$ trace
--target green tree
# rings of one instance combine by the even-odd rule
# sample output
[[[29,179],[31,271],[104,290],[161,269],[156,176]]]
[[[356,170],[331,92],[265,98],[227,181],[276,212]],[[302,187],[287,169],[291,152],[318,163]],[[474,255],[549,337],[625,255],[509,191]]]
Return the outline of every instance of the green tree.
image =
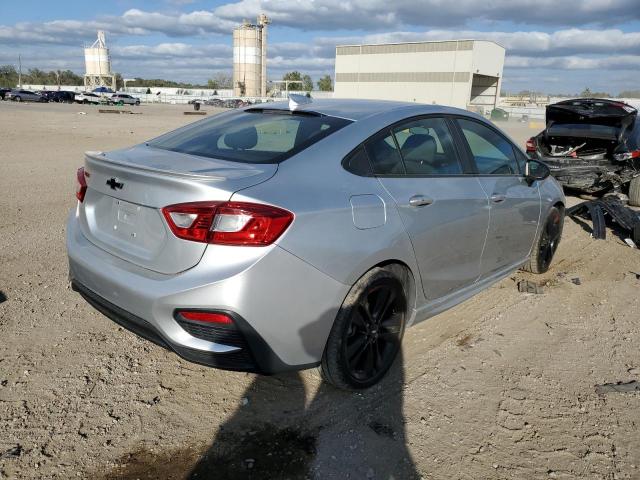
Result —
[[[292,82],[294,81],[302,83],[289,83],[289,90],[297,90],[303,88],[303,78],[301,73],[297,71],[293,71],[284,74],[282,78],[283,81],[288,81]]]
[[[305,74],[302,78],[303,84],[303,90],[308,92],[312,90],[313,90],[313,82],[310,76]]]
[[[8,88],[12,88],[16,86],[18,81],[18,73],[14,66],[10,65],[4,65],[0,67],[0,86]]]
[[[620,98],[640,98],[640,90],[628,90],[624,91],[621,91],[618,96]]]
[[[333,91],[332,79],[331,79],[330,75],[327,74],[320,78],[317,82],[318,89],[321,91]]]
[[[60,79],[60,85],[82,85],[84,81],[83,77],[74,73],[70,70],[64,70],[66,71],[61,71],[59,75]]]

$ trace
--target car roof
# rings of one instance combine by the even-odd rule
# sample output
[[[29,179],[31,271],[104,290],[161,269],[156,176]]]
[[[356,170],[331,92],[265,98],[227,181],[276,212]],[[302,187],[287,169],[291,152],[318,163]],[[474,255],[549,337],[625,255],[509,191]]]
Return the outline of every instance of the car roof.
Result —
[[[432,105],[408,102],[360,99],[313,99],[310,103],[298,105],[295,111],[304,111],[356,121],[375,115],[382,114],[392,111],[406,110],[407,114],[414,115],[436,113],[450,113],[470,115],[469,111],[438,105]],[[277,101],[269,104],[268,109],[289,111],[289,101]],[[254,105],[245,109],[256,109]]]

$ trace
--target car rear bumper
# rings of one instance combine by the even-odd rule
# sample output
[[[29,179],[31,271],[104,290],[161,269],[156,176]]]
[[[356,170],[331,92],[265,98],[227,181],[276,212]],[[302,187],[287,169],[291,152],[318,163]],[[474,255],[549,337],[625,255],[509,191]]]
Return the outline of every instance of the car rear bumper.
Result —
[[[198,266],[174,275],[159,274],[132,264],[108,253],[88,241],[81,232],[75,208],[70,215],[67,227],[67,242],[70,278],[74,289],[103,314],[142,337],[171,350],[187,360],[218,368],[270,374],[316,366],[321,359],[327,338],[338,310],[349,288],[277,246],[263,247],[259,256],[246,261],[229,261],[228,257],[235,252],[216,249],[248,248],[209,246]],[[235,321],[232,329],[209,328],[181,323],[174,317],[176,309],[211,309],[226,313]]]

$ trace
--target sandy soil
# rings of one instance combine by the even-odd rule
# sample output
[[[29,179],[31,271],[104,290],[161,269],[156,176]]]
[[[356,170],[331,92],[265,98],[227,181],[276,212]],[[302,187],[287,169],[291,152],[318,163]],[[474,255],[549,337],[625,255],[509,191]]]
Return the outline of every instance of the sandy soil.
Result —
[[[383,384],[359,395],[340,392],[323,385],[314,371],[269,378],[214,370],[190,364],[118,327],[93,309],[68,288],[64,236],[66,214],[74,204],[74,176],[86,150],[105,150],[136,143],[191,121],[180,106],[144,106],[131,109],[142,115],[99,115],[96,107],[61,105],[19,105],[2,102],[0,112],[0,478],[188,478],[333,478],[374,479],[451,478],[640,478],[640,392],[615,392],[601,384],[640,381],[639,324],[640,255],[610,231],[606,241],[592,240],[586,228],[567,218],[564,237],[551,270],[541,278],[519,272],[465,303],[407,331],[402,360]],[[546,284],[544,295],[521,294],[515,286],[521,278]],[[513,124],[507,127],[521,143],[532,132]]]

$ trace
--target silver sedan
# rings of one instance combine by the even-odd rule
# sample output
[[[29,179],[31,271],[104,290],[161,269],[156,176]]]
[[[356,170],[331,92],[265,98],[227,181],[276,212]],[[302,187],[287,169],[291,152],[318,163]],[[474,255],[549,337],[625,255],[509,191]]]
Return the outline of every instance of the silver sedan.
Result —
[[[29,102],[47,102],[47,99],[41,95],[35,92],[27,90],[21,89],[12,89],[11,91],[6,93],[5,96],[6,99],[11,100],[18,102],[28,101]]]
[[[538,274],[548,269],[561,237],[565,204],[564,194],[544,164],[528,159],[521,149],[490,122],[467,111],[437,106],[378,101],[316,100],[245,107],[197,122],[140,145],[107,153],[87,152],[84,166],[77,171],[77,205],[68,218],[67,243],[72,285],[85,299],[114,321],[190,361],[219,368],[270,374],[320,365],[325,380],[341,388],[364,389],[381,380],[397,356],[405,328],[458,304],[522,267]]]

